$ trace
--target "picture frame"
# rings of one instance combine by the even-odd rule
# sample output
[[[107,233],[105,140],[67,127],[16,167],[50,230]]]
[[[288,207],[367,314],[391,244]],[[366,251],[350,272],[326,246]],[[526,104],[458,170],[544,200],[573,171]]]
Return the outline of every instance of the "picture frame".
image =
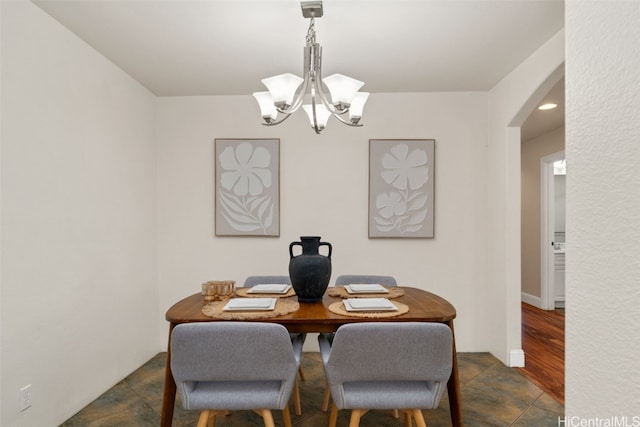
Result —
[[[369,139],[369,207],[368,220],[369,238],[434,238],[434,201],[435,143],[435,139]]]
[[[215,236],[252,236],[277,237],[280,233],[280,139],[249,139],[215,138]]]

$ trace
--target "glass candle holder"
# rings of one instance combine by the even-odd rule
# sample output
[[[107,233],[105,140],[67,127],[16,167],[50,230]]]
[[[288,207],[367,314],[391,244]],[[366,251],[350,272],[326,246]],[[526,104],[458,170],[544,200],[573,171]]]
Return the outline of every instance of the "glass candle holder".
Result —
[[[202,293],[204,300],[205,305],[212,303],[212,302],[230,298],[235,295],[235,281],[231,280],[227,280],[223,281],[209,281],[202,284]]]

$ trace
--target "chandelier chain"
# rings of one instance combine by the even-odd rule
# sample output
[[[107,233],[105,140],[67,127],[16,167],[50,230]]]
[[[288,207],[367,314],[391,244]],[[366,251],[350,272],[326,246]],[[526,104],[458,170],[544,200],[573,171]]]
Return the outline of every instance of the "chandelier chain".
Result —
[[[306,38],[306,44],[309,45],[314,44],[316,43],[316,39],[315,37],[316,35],[314,26],[315,22],[313,17],[311,17],[309,26]]]

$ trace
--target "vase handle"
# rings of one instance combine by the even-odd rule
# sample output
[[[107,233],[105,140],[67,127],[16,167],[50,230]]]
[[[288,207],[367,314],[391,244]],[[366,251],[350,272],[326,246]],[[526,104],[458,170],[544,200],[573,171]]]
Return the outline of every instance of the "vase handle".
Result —
[[[292,259],[294,258],[293,251],[293,246],[297,245],[302,246],[302,243],[300,242],[291,242],[289,246],[289,249],[290,259]]]
[[[320,246],[324,245],[328,246],[328,253],[327,257],[330,258],[331,258],[332,251],[332,247],[331,243],[327,242],[320,242],[319,244]]]

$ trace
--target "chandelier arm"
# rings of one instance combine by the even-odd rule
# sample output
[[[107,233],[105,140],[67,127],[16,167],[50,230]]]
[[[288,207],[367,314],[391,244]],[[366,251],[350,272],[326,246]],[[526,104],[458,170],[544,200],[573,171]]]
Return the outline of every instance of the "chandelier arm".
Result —
[[[354,127],[362,127],[362,124],[355,124],[341,117],[340,116],[349,112],[349,108],[345,108],[344,110],[339,110],[330,103],[322,88],[321,53],[321,45],[316,44],[315,54],[314,71],[316,78],[312,87],[312,109],[314,121],[314,125],[313,127],[317,134],[321,132],[317,128],[315,94],[314,89],[317,90],[320,100],[332,115],[341,122],[346,125]]]
[[[335,108],[329,101],[321,87],[322,83],[320,78],[319,80],[320,84],[319,82],[317,85],[319,96],[322,103],[329,110],[332,115],[337,116],[341,114],[343,114],[349,111],[349,109],[347,108],[341,111]]]
[[[303,102],[304,96],[306,92],[309,85],[309,78],[308,74],[305,74],[304,80],[300,91],[291,106],[288,110],[287,113],[291,113],[296,111],[299,109]]]
[[[310,78],[309,75],[309,71],[311,68],[311,48],[307,45],[304,49],[303,72],[304,79],[301,88],[295,97],[293,102],[289,107],[285,108],[276,107],[277,111],[284,114],[290,114],[298,110],[302,104],[305,95],[308,87]]]
[[[269,122],[262,122],[261,124],[265,126],[274,126],[279,124],[283,122],[289,117],[290,117],[291,113],[283,113],[286,115],[279,120],[277,120]]]
[[[362,124],[360,123],[353,123],[349,121],[344,119],[338,114],[332,114],[334,113],[330,114],[341,122],[348,126],[358,127],[362,127]]]
[[[322,49],[320,45],[316,44],[317,48],[316,49],[315,68],[315,72],[317,76],[316,85],[321,101],[333,116],[339,118],[338,115],[346,113],[349,111],[349,107],[341,111],[334,107],[329,101],[323,90],[322,85],[323,85],[321,64],[322,60]]]
[[[316,134],[320,134],[321,130],[318,125],[317,117],[316,112],[315,90],[315,85],[313,85],[311,89],[311,107],[313,119],[313,124],[312,126]]]
[[[344,124],[354,127],[362,127],[363,125],[364,124],[354,123],[353,123],[341,117],[337,114],[332,114],[335,118]]]

